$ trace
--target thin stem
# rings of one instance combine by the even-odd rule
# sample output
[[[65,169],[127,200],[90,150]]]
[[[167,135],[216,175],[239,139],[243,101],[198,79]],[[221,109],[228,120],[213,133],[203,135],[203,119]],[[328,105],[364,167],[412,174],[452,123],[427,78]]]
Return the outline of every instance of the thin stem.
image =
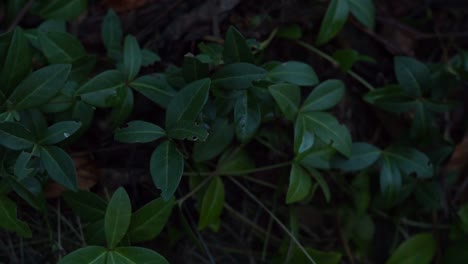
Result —
[[[242,184],[232,177],[228,178],[233,182],[243,191],[263,209],[267,212],[270,216],[280,227],[293,241],[303,253],[309,260],[312,264],[317,264],[315,261],[296,238],[289,230],[264,204],[254,195],[245,187]]]
[[[298,40],[296,43],[301,46],[323,58],[331,63],[335,66],[337,66],[340,64],[334,58],[324,52],[313,46],[306,43],[306,42]],[[353,71],[349,69],[346,73],[350,75],[353,78],[364,86],[371,91],[376,89],[372,86],[372,85],[359,75]]]
[[[276,164],[252,169],[235,171],[220,172],[214,171],[216,172],[185,172],[184,175],[187,176],[209,176],[216,175],[233,176],[237,176],[254,173],[264,171],[271,170],[291,165],[292,161],[286,161],[288,162],[284,162]]]
[[[34,1],[35,0],[29,0],[20,11],[15,19],[11,24],[7,31],[8,32],[9,32],[15,28],[19,23],[30,8]]]
[[[181,198],[176,201],[176,205],[177,203],[180,207],[182,205],[184,201],[192,196],[196,193],[210,181],[214,176],[215,175],[210,175],[212,176],[207,177],[191,191]]]

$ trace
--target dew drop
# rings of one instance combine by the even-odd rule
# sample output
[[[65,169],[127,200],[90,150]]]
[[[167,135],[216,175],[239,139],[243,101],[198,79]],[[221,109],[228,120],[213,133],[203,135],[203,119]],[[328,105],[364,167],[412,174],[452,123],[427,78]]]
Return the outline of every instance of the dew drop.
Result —
[[[67,138],[71,135],[70,134],[65,132],[64,134],[63,134],[65,138]]]

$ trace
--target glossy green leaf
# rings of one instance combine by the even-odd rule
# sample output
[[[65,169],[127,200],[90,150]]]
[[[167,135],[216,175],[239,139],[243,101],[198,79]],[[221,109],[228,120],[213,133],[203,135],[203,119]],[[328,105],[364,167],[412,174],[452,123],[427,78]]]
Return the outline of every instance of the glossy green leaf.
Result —
[[[94,68],[97,62],[97,58],[96,55],[86,55],[72,63],[72,69],[69,76],[69,81],[78,84],[80,84],[86,81],[90,75]]]
[[[71,66],[66,64],[55,64],[40,69],[32,73],[17,86],[9,98],[9,99],[13,104],[11,109],[22,110],[32,108],[39,106],[47,102],[55,96],[63,87],[70,71]]]
[[[124,39],[123,61],[124,71],[127,77],[127,80],[133,80],[137,75],[140,70],[141,65],[142,61],[142,56],[140,47],[137,40],[134,36],[129,35]]]
[[[376,162],[380,158],[381,154],[381,150],[374,146],[370,144],[363,142],[354,142],[352,145],[351,156],[349,159],[345,159],[337,157],[333,162],[333,167],[340,169],[344,171],[359,171],[364,169],[370,166]]]
[[[122,46],[122,41],[123,35],[120,20],[117,14],[111,9],[109,9],[103,21],[101,29],[101,37],[105,47],[107,51],[108,56],[114,58],[116,57],[111,55],[121,52]]]
[[[110,107],[115,105],[123,98],[118,98],[117,90],[125,84],[124,76],[120,71],[116,70],[109,70],[99,74],[87,82],[78,89],[76,93],[77,96],[80,96],[83,101],[91,105],[99,107]]]
[[[33,156],[32,154],[28,152],[22,151],[18,157],[15,163],[14,168],[14,175],[16,179],[21,180],[31,175],[34,171],[34,169],[30,166]]]
[[[326,43],[338,34],[341,30],[348,18],[349,12],[349,6],[348,1],[344,0],[331,0],[321,24],[319,34],[316,41],[317,45],[321,45]]]
[[[182,121],[187,122],[194,122],[196,118],[201,111],[206,102],[207,101],[211,83],[210,79],[207,78],[190,83],[187,85],[180,91],[176,94],[169,104],[166,113],[166,129],[175,126],[178,122]]]
[[[105,233],[107,242],[108,248],[113,248],[118,245],[118,244],[125,235],[129,227],[131,219],[131,204],[130,199],[127,193],[124,188],[120,187],[115,191],[110,200],[105,213],[104,224]]]
[[[394,60],[394,70],[398,81],[401,87],[405,93],[409,96],[416,97],[420,97],[424,91],[428,91],[429,87],[430,75],[430,70],[426,65],[415,59],[408,57],[397,56]]]
[[[134,97],[133,92],[130,88],[125,86],[126,87],[122,87],[125,94],[122,101],[121,101],[119,105],[118,105],[112,109],[112,114],[111,114],[113,122],[112,121],[113,127],[117,127],[123,124],[128,118],[132,113],[134,108]]]
[[[129,237],[132,243],[152,240],[162,231],[166,224],[171,214],[175,202],[176,201],[172,198],[165,202],[161,197],[150,202],[138,210],[132,215],[131,222],[128,232]]]
[[[93,264],[107,264],[108,262],[106,261],[107,257],[107,249],[101,246],[89,246],[82,248],[78,249],[70,253],[58,262],[58,264],[82,264],[86,263]]]
[[[203,125],[199,125],[193,124],[189,122],[184,122],[183,120],[180,122],[170,129],[169,129],[167,133],[170,138],[182,140],[201,141],[205,141],[209,134],[207,130]]]
[[[9,231],[16,232],[19,236],[31,238],[32,234],[31,231],[26,223],[17,219],[17,207],[15,203],[5,196],[0,196],[0,219],[2,219],[0,222],[0,227]]]
[[[313,129],[313,133],[327,144],[331,144],[336,150],[347,157],[351,156],[351,152],[352,144],[351,136],[348,130],[345,126],[339,124],[337,120],[331,115],[327,113],[321,112],[304,112],[299,115],[299,118],[304,118],[303,122],[306,122],[306,127],[310,127]]]
[[[76,215],[80,216],[82,220],[91,222],[99,220],[104,218],[107,206],[107,202],[99,196],[92,192],[79,190],[78,192],[67,191],[63,193],[64,200],[73,211]]]
[[[299,106],[301,98],[300,89],[298,86],[290,84],[276,84],[269,87],[268,89],[270,93],[280,108],[282,112],[288,120],[293,121],[295,118],[298,111]]]
[[[63,121],[54,124],[49,127],[46,132],[43,138],[39,140],[40,145],[41,144],[47,144],[49,145],[56,144],[66,139],[76,132],[81,127],[81,123],[80,122],[72,121]]]
[[[31,70],[32,64],[32,51],[23,30],[17,27],[14,31],[9,42],[4,42],[5,45],[0,46],[3,49],[0,52],[5,54],[4,60],[0,60],[0,84],[1,82],[0,90],[4,96],[8,96],[13,89],[28,75]]]
[[[309,193],[311,189],[312,183],[309,173],[303,168],[297,164],[293,164],[291,168],[289,183],[286,200],[287,205],[288,204],[300,201],[304,199]]]
[[[308,65],[304,63],[296,61],[290,61],[280,64],[275,67],[268,73],[268,77],[275,81],[282,81],[301,86],[312,86],[318,84],[318,79],[314,70]]]
[[[138,92],[144,95],[145,97],[154,102],[163,108],[167,107],[169,103],[177,92],[164,80],[150,75],[139,77],[139,78],[130,83],[130,86]]]
[[[18,123],[14,122],[0,122],[0,145],[1,145],[13,150],[20,150],[27,149],[31,148],[34,144],[35,139],[29,130],[28,130],[23,126]]]
[[[23,126],[24,125],[27,130],[31,131],[35,138],[41,138],[45,133],[47,129],[47,122],[45,117],[44,114],[39,111],[35,109],[29,109],[31,110],[21,111],[19,112],[20,118],[20,122]]]
[[[313,90],[306,99],[301,108],[301,111],[307,112],[308,111],[319,111],[326,110],[334,106],[341,100],[343,96],[345,91],[345,87],[343,82],[339,80],[328,80],[323,82],[319,85],[313,89]]]
[[[390,112],[397,112],[395,113],[405,112],[409,111],[414,108],[415,104],[415,99],[405,94],[404,90],[399,86],[387,86],[385,87],[376,89],[367,93],[364,97],[364,100],[378,107]]]
[[[248,92],[244,91],[243,95],[239,97],[236,101],[234,108],[234,118],[236,130],[235,130],[237,138],[240,142],[245,143],[252,139],[255,135],[261,123],[261,114],[259,106],[255,100]]]
[[[331,167],[331,161],[332,157],[336,154],[336,150],[328,145],[319,146],[317,144],[313,148],[301,154],[296,156],[296,160],[300,162],[303,166],[307,168],[330,169]]]
[[[172,197],[176,190],[178,186],[182,176],[184,169],[184,160],[182,155],[177,149],[174,143],[170,141],[166,141],[158,146],[154,151],[151,156],[150,165],[150,172],[155,186],[161,190],[161,195],[163,199],[167,201]]]
[[[420,233],[413,236],[408,239],[401,244],[399,246],[392,255],[387,261],[386,264],[427,264],[432,263],[432,260],[436,252],[436,242],[432,234],[428,233]]]
[[[84,234],[85,240],[88,245],[97,245],[101,246],[106,244],[106,238],[104,224],[104,219],[102,219],[87,225],[84,229]]]
[[[88,0],[52,0],[43,3],[45,4],[39,5],[40,9],[39,8],[38,13],[41,17],[49,19],[57,19],[70,20],[79,16],[83,12],[87,9]]]
[[[190,56],[186,55],[184,58],[182,69],[183,75],[186,82],[188,83],[207,77],[209,72],[209,65],[205,63],[203,63],[195,57]]]
[[[360,23],[369,28],[373,30],[375,27],[375,9],[374,5],[373,0],[348,0],[349,5],[349,9],[351,13]]]
[[[296,119],[295,123],[294,132],[294,151],[296,155],[302,153],[306,151],[312,147],[315,141],[315,136],[313,132],[313,128],[312,128],[310,123],[305,120],[302,116],[300,116]]]
[[[9,177],[9,184],[14,191],[24,200],[30,205],[34,208],[39,211],[44,212],[46,207],[46,201],[43,193],[42,192],[42,187],[40,182],[36,178],[32,177],[24,178],[21,180],[19,180],[15,177]]]
[[[223,182],[219,176],[213,178],[210,183],[203,196],[199,219],[198,224],[198,229],[201,230],[218,221],[223,209],[224,205],[225,194],[224,190],[224,186]]]
[[[227,65],[223,67],[219,70],[214,73],[212,77],[213,79],[213,85],[225,88],[225,89],[238,90],[246,89],[251,86],[253,81],[259,80],[264,78],[267,73],[264,69],[249,63],[240,62]]]
[[[164,257],[157,253],[149,249],[140,247],[119,247],[112,251],[109,251],[107,259],[107,264],[135,264],[139,263],[152,264],[170,264]]]
[[[384,150],[384,155],[389,158],[406,174],[415,173],[418,178],[428,178],[432,177],[434,173],[434,169],[428,157],[423,153],[413,148],[401,147],[391,147]]]
[[[40,147],[40,155],[41,161],[49,176],[56,182],[62,185],[70,190],[76,191],[78,187],[77,186],[77,176],[75,166],[73,161],[69,155],[62,149],[58,147],[52,146],[45,147]]]
[[[195,142],[193,150],[193,157],[196,162],[210,160],[220,154],[231,142],[234,136],[234,126],[231,124],[229,124],[227,119],[217,119],[209,130],[209,135],[205,142]]]
[[[226,34],[226,38],[224,43],[224,47],[223,56],[225,64],[228,64],[241,62],[254,63],[254,57],[245,39],[239,31],[232,26],[230,26]]]
[[[77,38],[70,34],[63,32],[43,32],[39,31],[38,35],[38,39],[40,44],[41,50],[47,59],[51,64],[64,63],[71,63],[76,61],[82,57],[86,56],[86,51]]]
[[[386,156],[382,156],[382,165],[380,173],[380,189],[382,193],[386,193],[391,194],[397,193],[400,189],[402,184],[402,176],[400,171],[398,167],[393,163],[392,159]]]
[[[127,124],[127,127],[117,129],[114,137],[117,141],[125,143],[146,143],[154,141],[166,135],[166,132],[160,127],[152,123],[143,121],[132,121]]]
[[[161,59],[159,56],[159,55],[152,51],[147,49],[141,49],[142,63],[140,64],[144,67],[154,64],[156,62],[160,61]]]
[[[249,155],[246,151],[234,151],[233,149],[229,149],[223,153],[219,159],[218,164],[218,170],[220,175],[227,172],[247,170],[255,168],[255,163],[253,159]]]

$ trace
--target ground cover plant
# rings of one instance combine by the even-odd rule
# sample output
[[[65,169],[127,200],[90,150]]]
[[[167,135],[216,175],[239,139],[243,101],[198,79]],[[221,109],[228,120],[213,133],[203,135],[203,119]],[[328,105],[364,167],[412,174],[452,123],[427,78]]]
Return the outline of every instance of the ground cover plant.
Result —
[[[8,263],[346,263],[464,263],[468,261],[468,187],[464,172],[467,156],[465,110],[467,59],[464,49],[466,4],[425,1],[416,4],[366,0],[298,1],[291,3],[236,1],[110,1],[62,0],[44,1],[8,0],[0,5],[0,191],[1,261]]]

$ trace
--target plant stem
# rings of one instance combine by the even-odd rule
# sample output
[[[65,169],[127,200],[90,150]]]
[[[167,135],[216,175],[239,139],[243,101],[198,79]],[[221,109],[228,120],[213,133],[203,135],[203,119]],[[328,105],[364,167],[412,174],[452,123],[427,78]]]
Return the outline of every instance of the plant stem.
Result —
[[[13,30],[19,23],[30,8],[34,1],[35,0],[29,0],[20,11],[15,19],[11,24],[7,30],[7,32],[9,32]]]
[[[254,195],[245,187],[242,184],[232,177],[228,178],[233,182],[252,199],[264,210],[270,215],[270,216],[291,239],[308,259],[311,263],[316,264],[317,264],[315,261],[306,250],[303,246],[297,239],[289,230],[264,204]]]
[[[323,58],[331,63],[335,66],[339,65],[338,61],[337,61],[332,57],[324,52],[313,46],[306,43],[306,42],[298,40],[296,43],[301,46]],[[353,78],[364,86],[371,91],[376,89],[372,86],[372,85],[359,75],[353,71],[349,69],[346,73],[350,75]]]
[[[214,171],[216,172],[186,172],[182,175],[189,176],[209,176],[218,175],[233,176],[237,176],[254,173],[264,171],[271,170],[291,165],[292,161],[286,161],[288,162],[284,162],[257,168],[244,170],[234,171],[220,172]]]
[[[214,176],[215,175],[210,175],[212,176],[207,177],[191,191],[181,198],[176,201],[176,205],[177,203],[180,207],[182,205],[184,201],[192,196],[196,193],[211,180]]]

